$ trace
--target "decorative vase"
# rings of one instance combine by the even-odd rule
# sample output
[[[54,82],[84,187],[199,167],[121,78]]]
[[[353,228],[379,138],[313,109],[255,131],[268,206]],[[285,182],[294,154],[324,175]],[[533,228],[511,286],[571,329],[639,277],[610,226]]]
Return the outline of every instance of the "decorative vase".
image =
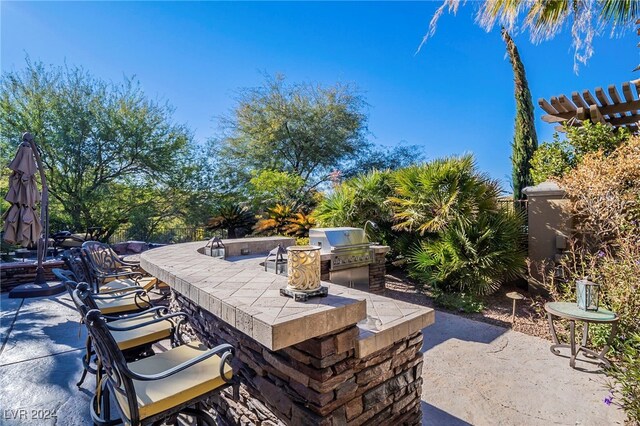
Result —
[[[288,267],[288,289],[298,291],[314,291],[320,287],[320,246],[293,246],[287,247]]]

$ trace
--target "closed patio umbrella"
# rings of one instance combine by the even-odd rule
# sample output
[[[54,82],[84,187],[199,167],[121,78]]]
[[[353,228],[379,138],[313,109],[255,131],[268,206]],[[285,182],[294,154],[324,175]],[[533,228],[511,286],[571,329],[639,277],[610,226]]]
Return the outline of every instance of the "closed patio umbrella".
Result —
[[[35,179],[35,173],[38,171],[32,148],[27,140],[23,140],[14,159],[8,166],[12,171],[9,181],[9,190],[4,199],[13,204],[4,215],[4,240],[12,244],[18,244],[24,247],[37,243],[42,230],[40,221],[34,211],[40,199],[40,195]]]
[[[50,284],[45,280],[43,263],[47,252],[48,234],[48,190],[44,170],[37,147],[31,134],[26,131],[22,136],[22,140],[15,158],[8,166],[11,171],[9,191],[4,199],[11,203],[11,207],[3,214],[4,226],[4,240],[12,244],[18,244],[24,247],[36,244],[38,250],[36,276],[33,284],[24,284],[11,290],[9,297],[34,297],[55,294],[65,290],[61,283]],[[38,189],[36,179],[36,173],[38,173],[42,187],[42,195]],[[38,216],[36,210],[40,202],[40,213]]]

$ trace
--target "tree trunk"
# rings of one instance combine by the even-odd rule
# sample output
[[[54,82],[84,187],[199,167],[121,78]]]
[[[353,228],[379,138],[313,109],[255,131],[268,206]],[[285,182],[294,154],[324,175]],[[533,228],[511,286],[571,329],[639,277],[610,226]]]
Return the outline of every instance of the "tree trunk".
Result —
[[[522,198],[522,189],[533,184],[530,170],[531,168],[530,162],[538,145],[535,127],[533,104],[525,73],[524,65],[521,60],[515,43],[507,31],[503,27],[502,36],[506,44],[507,50],[514,74],[514,86],[516,105],[516,115],[511,159],[512,163],[512,184],[514,201]]]

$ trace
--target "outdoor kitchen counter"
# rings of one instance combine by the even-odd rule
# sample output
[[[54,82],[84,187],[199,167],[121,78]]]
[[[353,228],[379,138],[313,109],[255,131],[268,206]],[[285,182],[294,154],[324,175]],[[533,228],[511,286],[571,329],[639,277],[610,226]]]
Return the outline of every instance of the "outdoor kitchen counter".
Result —
[[[197,305],[271,350],[279,350],[316,337],[331,333],[357,323],[360,332],[355,350],[357,358],[363,357],[389,346],[433,323],[435,314],[432,309],[372,294],[325,282],[321,284],[329,288],[329,296],[310,299],[306,302],[298,302],[280,295],[279,289],[287,285],[287,277],[264,271],[260,263],[262,259],[251,256],[238,256],[224,260],[201,254],[206,241],[166,246],[143,252],[140,257],[142,268]]]
[[[239,399],[234,399],[228,390],[208,399],[208,403],[228,424],[283,425],[305,425],[420,424],[423,356],[421,349],[423,341],[422,328],[433,322],[433,310],[325,282],[330,294],[302,302],[280,295],[280,289],[287,285],[287,277],[266,271],[261,264],[267,255],[258,253],[286,243],[281,236],[256,239],[224,240],[225,248],[236,246],[250,255],[229,256],[224,260],[203,254],[205,242],[177,244],[146,251],[140,255],[141,267],[172,287],[170,309],[183,311],[190,316],[188,331],[210,347],[229,342],[235,349],[233,372],[241,381]]]

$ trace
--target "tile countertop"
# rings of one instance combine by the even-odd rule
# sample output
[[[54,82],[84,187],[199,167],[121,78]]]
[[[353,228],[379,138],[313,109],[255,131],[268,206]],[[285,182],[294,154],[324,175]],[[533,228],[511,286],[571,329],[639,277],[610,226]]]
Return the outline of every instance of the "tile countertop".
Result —
[[[237,257],[224,260],[204,255],[198,252],[207,242],[199,242],[170,245],[143,252],[140,257],[142,268],[200,306],[254,339],[271,350],[278,350],[321,335],[327,334],[357,323],[361,331],[356,349],[358,357],[364,357],[424,328],[434,322],[434,313],[432,309],[325,282],[321,284],[329,288],[329,295],[301,302],[279,295],[279,289],[287,285],[287,277],[264,271],[261,265],[264,255]]]

